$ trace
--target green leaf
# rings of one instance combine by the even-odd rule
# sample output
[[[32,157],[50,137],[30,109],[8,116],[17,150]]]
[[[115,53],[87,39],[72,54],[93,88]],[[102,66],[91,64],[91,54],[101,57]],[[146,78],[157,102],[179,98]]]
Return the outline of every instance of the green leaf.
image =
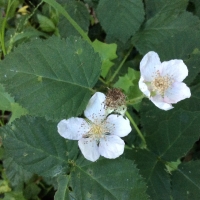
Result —
[[[56,193],[55,194],[54,199],[57,200],[70,200],[69,195],[69,191],[70,193],[68,186],[69,181],[69,177],[65,175],[62,175],[58,177],[58,189]]]
[[[187,57],[189,53],[193,52],[194,49],[200,47],[199,34],[200,20],[188,12],[180,12],[182,13],[176,12],[176,13],[172,12],[163,12],[165,13],[160,12],[152,18],[148,20],[144,26],[144,29],[137,33],[132,40],[134,44],[141,54],[145,54],[148,52],[153,50],[157,52],[161,58],[161,60],[166,60],[174,58],[175,59],[182,58],[182,59]],[[187,39],[190,38],[190,40]]]
[[[146,16],[148,19],[154,16],[158,13],[169,12],[173,12],[174,14],[178,12],[186,10],[188,4],[188,0],[145,0],[145,4]]]
[[[10,119],[9,118],[9,123],[10,123],[15,120],[15,119],[27,114],[27,110],[21,107],[19,104],[15,103],[14,99],[7,93],[5,92],[4,88],[0,83],[0,110],[5,111],[11,111],[12,113],[12,115]]]
[[[169,200],[171,191],[170,188],[171,187],[169,174],[165,171],[165,166],[152,152],[145,150],[128,150],[126,149],[125,153],[125,157],[129,159],[134,160],[140,170],[141,175],[146,179],[146,182],[148,187],[147,192],[153,200]]]
[[[64,16],[71,24],[79,33],[89,44],[92,44],[89,38],[82,28],[76,23],[77,22],[73,20],[73,17],[72,19],[66,10],[65,10],[63,6],[58,3],[54,0],[42,0],[47,3],[51,6],[58,12]]]
[[[148,148],[155,152],[159,157],[165,160],[171,161],[175,161],[179,158],[185,155],[192,147],[195,142],[199,139],[199,135],[200,125],[199,123],[200,119],[200,112],[193,112],[180,110],[176,112],[166,120],[157,125],[157,131],[156,131],[152,134],[151,135],[146,137],[147,144]]]
[[[199,18],[200,16],[200,4],[199,0],[190,0],[190,2],[194,4],[195,8],[194,14],[195,13]]]
[[[111,44],[109,44],[103,43],[99,41],[96,39],[93,43],[92,45],[95,51],[98,52],[101,58],[102,62],[102,69],[101,76],[105,78],[108,73],[110,69],[114,64],[114,63],[110,61],[116,58],[117,58],[116,52],[117,48],[117,45],[115,43]]]
[[[80,159],[76,164],[73,169],[71,175],[70,184],[74,193],[74,199],[105,199],[114,200],[118,199],[129,200],[143,200],[148,199],[147,195],[145,194],[146,188],[144,181],[138,173],[138,170],[133,162],[129,160],[123,159],[117,159],[113,160],[103,159],[93,163],[85,160],[84,161]]]
[[[172,196],[174,200],[182,200],[195,199],[200,199],[200,181],[199,177],[200,171],[200,161],[192,161],[190,162],[181,164],[178,169],[172,175]]]
[[[51,32],[55,31],[55,27],[56,28],[53,22],[47,17],[43,15],[39,14],[37,14],[37,18],[39,22],[41,30],[45,31],[46,32]]]
[[[41,188],[35,183],[32,183],[28,184],[25,188],[23,193],[25,198],[28,199],[39,199],[38,196],[39,192],[40,194]]]
[[[14,99],[7,93],[6,93],[4,88],[0,83],[0,110],[7,111],[11,111],[11,103],[15,102],[14,101]]]
[[[144,19],[144,11],[143,4],[141,0],[129,0],[125,1],[105,0],[100,0],[97,9],[97,16],[103,28],[106,32],[109,35],[123,42],[124,43],[138,30]],[[108,10],[109,7],[109,12]]]
[[[137,85],[138,88],[138,83],[140,75],[140,72],[137,71],[131,68],[128,68],[128,73],[123,76],[120,76],[118,80],[114,85],[114,87],[120,88],[124,90],[127,93],[130,87],[136,85]]]
[[[199,49],[195,49],[193,53],[192,53],[188,59],[184,60],[184,61],[188,68],[189,72],[189,74],[184,81],[187,84],[191,84],[192,82],[196,77],[200,71],[200,64],[199,66],[200,60],[200,53]]]
[[[69,168],[69,164],[70,160],[74,160],[78,154],[77,142],[71,141],[67,141],[58,134],[57,129],[57,124],[46,120],[42,118],[35,118],[27,116],[24,116],[14,122],[10,125],[7,125],[2,128],[1,131],[3,135],[3,142],[5,149],[5,151],[9,157],[12,157],[15,162],[19,165],[23,166],[24,169],[37,174],[44,176],[50,176],[52,177],[64,172],[66,172]]]
[[[10,191],[12,192],[5,193],[5,195],[3,199],[4,200],[28,200],[26,199],[25,199],[22,192],[20,191]]]
[[[83,30],[83,31],[88,32],[89,25],[90,21],[90,18],[89,13],[86,7],[83,2],[79,2],[73,1],[72,2],[63,4],[66,10],[69,14],[79,25]],[[58,24],[59,32],[61,36],[66,38],[67,37],[71,35],[75,36],[79,36],[79,34],[77,31],[71,24],[64,16],[61,16],[61,17]]]
[[[29,172],[22,168],[22,166],[18,165],[13,159],[13,158],[7,156],[4,160],[3,163],[3,165],[5,169],[6,174],[12,186],[15,187],[25,183],[33,176],[33,174]]]
[[[16,47],[17,46],[28,41],[33,38],[37,38],[42,36],[42,37],[46,38],[49,36],[46,33],[39,31],[31,27],[25,28],[23,26],[23,31],[18,32],[17,30],[13,29],[9,29],[6,33],[8,40],[6,44],[7,48],[7,54],[10,53],[14,46]]]
[[[10,53],[0,64],[0,79],[5,86],[7,91],[11,93],[15,98],[16,102],[18,102],[23,106],[28,109],[30,114],[40,116],[45,116],[51,119],[61,119],[79,115],[85,108],[91,94],[91,89],[97,81],[100,74],[100,68],[101,64],[99,56],[87,42],[79,38],[70,37],[66,40],[61,40],[55,37],[49,39],[44,41],[40,40],[36,40],[22,45],[13,52],[15,53]]]
[[[167,120],[174,114],[178,111],[181,110],[183,110],[195,113],[196,111],[200,111],[200,106],[199,102],[200,96],[200,84],[197,85],[191,88],[191,92],[192,96],[188,99],[186,99],[176,104],[174,104],[174,108],[166,112],[156,107],[150,100],[146,99],[143,100],[141,107],[141,122],[145,132],[149,134],[147,135],[150,135],[157,131],[158,125],[164,121]]]

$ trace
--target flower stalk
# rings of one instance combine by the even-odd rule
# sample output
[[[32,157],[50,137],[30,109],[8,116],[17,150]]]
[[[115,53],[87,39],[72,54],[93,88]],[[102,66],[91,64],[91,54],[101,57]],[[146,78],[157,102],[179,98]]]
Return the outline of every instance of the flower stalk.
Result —
[[[131,116],[128,111],[126,111],[126,115],[135,129],[142,141],[141,149],[142,148],[146,149],[145,148],[147,147],[146,142],[146,141],[143,135],[139,129],[137,125]]]

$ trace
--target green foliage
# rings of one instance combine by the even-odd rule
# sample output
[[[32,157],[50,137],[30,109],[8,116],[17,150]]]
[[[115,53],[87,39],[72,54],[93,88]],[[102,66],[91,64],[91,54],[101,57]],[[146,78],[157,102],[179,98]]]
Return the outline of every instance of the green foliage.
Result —
[[[51,32],[55,31],[55,27],[56,28],[53,22],[47,17],[40,14],[37,14],[37,16],[40,26],[41,30],[45,31],[46,32]]]
[[[193,4],[195,8],[194,12],[199,18],[200,16],[200,2],[197,0],[191,0],[189,1]]]
[[[3,142],[8,156],[14,159],[17,164],[23,166],[23,168],[31,172],[36,173],[43,176],[49,176],[53,177],[65,172],[69,169],[69,161],[75,159],[77,155],[77,144],[71,141],[65,141],[57,132],[57,123],[49,122],[42,118],[36,118],[25,116],[14,122],[10,125],[3,127],[1,131],[3,136]]]
[[[97,9],[97,15],[100,22],[103,28],[106,32],[109,35],[123,42],[124,43],[138,30],[144,19],[144,10],[142,1],[138,0],[118,1],[112,0],[106,1],[108,0],[100,0]],[[109,8],[109,12],[105,12],[105,10],[108,10]]]
[[[5,126],[2,130],[3,140],[7,155],[13,158],[15,162],[32,172],[45,176],[56,176],[67,171],[71,170],[70,184],[73,189],[76,199],[80,194],[83,198],[90,195],[96,198],[100,194],[111,199],[115,199],[119,196],[123,199],[129,199],[134,197],[134,199],[148,199],[144,192],[146,187],[140,176],[138,175],[138,171],[133,162],[124,159],[120,159],[111,161],[105,160],[105,159],[95,163],[93,163],[83,160],[83,158],[76,160],[77,150],[77,146],[74,142],[66,141],[62,138],[61,138],[57,132],[55,123],[49,122],[41,118],[33,118],[24,116],[10,125]],[[68,184],[67,179],[62,177],[58,179],[59,187],[62,187],[60,182]],[[57,199],[61,195],[68,195],[59,190],[57,193]],[[78,188],[82,188],[81,191],[85,191],[81,195]],[[31,127],[28,127],[27,124],[31,124]],[[70,170],[69,165],[73,168]],[[121,171],[123,168],[123,174]]]
[[[184,200],[189,199],[199,199],[200,197],[200,182],[199,178],[200,170],[200,162],[198,161],[192,161],[190,162],[181,164],[178,169],[172,175],[172,196],[174,200],[178,200],[180,199]]]
[[[25,199],[38,199],[38,197],[37,197],[41,190],[35,183],[32,183],[28,185],[27,186],[24,190],[23,196],[24,194]]]
[[[153,50],[158,53],[162,60],[166,60],[174,58],[185,58],[189,53],[193,52],[195,48],[199,48],[200,43],[197,40],[199,33],[200,22],[199,19],[188,12],[182,12],[180,13],[175,9],[170,12],[160,12],[156,15],[147,21],[144,26],[144,29],[140,31],[133,37],[132,42],[140,52],[143,55],[149,51]],[[188,42],[188,38],[192,39]]]
[[[139,79],[140,75],[140,72],[137,71],[131,68],[128,68],[128,73],[123,76],[124,77],[119,77],[118,81],[114,84],[115,87],[123,89],[126,93],[127,93],[130,87],[138,84]]]
[[[0,83],[0,100],[1,104],[0,106],[0,110],[5,111],[11,111],[12,113],[12,115],[9,121],[10,123],[15,120],[15,119],[27,114],[27,110],[26,110],[19,105],[20,104],[15,103],[14,99],[7,93],[5,92],[4,88]]]
[[[200,53],[199,49],[195,49],[192,53],[188,59],[184,60],[184,61],[188,68],[189,72],[189,74],[184,81],[187,84],[191,84],[194,80],[200,71],[200,65],[199,67],[200,57]]]
[[[180,112],[180,114],[183,110],[189,112],[195,116],[195,113],[200,111],[200,106],[199,102],[200,94],[199,85],[195,85],[197,86],[191,87],[191,91],[192,95],[190,99],[187,99],[183,101],[179,102],[179,104],[175,105],[175,109],[169,110],[168,112],[164,112],[156,107],[148,100],[143,100],[142,104],[141,115],[141,121],[145,132],[147,132],[149,136],[150,135],[156,132],[159,124],[169,119],[172,115],[178,113],[176,112]]]
[[[162,199],[163,200],[167,199],[166,200],[170,199],[170,192],[171,194],[170,185],[170,178],[169,174],[165,171],[165,166],[161,160],[154,154],[146,150],[126,150],[125,155],[125,157],[136,161],[137,166],[140,170],[141,175],[146,179],[146,182],[148,187],[147,192],[153,200],[158,200]]]
[[[106,159],[100,160],[94,163],[83,161],[81,158],[74,167],[71,175],[70,184],[73,189],[75,199],[107,199],[111,200],[118,199],[128,200],[132,199],[137,200],[144,200],[149,198],[145,193],[146,189],[146,186],[143,181],[141,177],[138,173],[138,170],[133,162],[125,159],[121,159],[109,160]]]
[[[158,13],[169,12],[178,12],[185,11],[186,8],[188,4],[188,0],[145,0],[145,2],[146,8],[145,6],[146,12],[146,16],[148,19],[154,16]]]
[[[89,13],[85,5],[81,2],[71,1],[73,2],[66,3],[62,5],[66,8],[66,10],[69,14],[79,25],[85,32],[88,32],[89,24],[90,20]],[[76,30],[67,19],[63,16],[62,15],[60,21],[59,19],[58,27],[61,37],[65,37],[65,38],[71,35],[75,36],[79,36],[79,34]]]
[[[98,52],[101,58],[102,62],[102,69],[101,76],[105,78],[108,73],[110,69],[114,64],[114,63],[110,61],[114,59],[117,58],[116,52],[117,48],[117,45],[115,43],[111,44],[106,44],[101,42],[97,40],[95,40],[92,45],[95,51]]]
[[[147,143],[149,148],[153,151],[160,157],[166,160],[171,161],[175,161],[180,157],[184,156],[192,147],[194,143],[198,140],[199,136],[199,132],[200,126],[199,122],[200,118],[200,112],[196,112],[192,113],[187,111],[184,111],[180,110],[172,115],[166,120],[160,123],[159,126],[157,123],[157,131],[156,131],[151,134],[152,135],[147,137]],[[162,139],[162,143],[160,142]]]
[[[6,170],[6,174],[9,180],[11,185],[14,187],[18,187],[23,185],[25,181],[26,184],[27,183],[29,179],[33,176],[33,174],[23,169],[23,167],[17,164],[11,157],[7,157],[4,161],[3,163]]]
[[[172,200],[200,199],[199,162],[200,143],[199,139],[200,123],[200,85],[199,81],[200,73],[200,4],[198,0],[129,0],[123,1],[109,0],[42,0],[29,1],[21,0],[0,0],[0,122],[0,170],[0,199],[7,200],[33,200],[48,199],[63,200],[81,199],[136,200]],[[130,119],[132,130],[126,137],[122,138],[125,143],[124,154],[115,159],[107,159],[102,157],[94,163],[86,160],[78,147],[78,142],[65,139],[58,134],[57,125],[60,120],[78,116],[82,117],[91,95],[98,91],[106,93],[107,88],[112,89],[113,87],[120,88],[126,96],[127,111],[125,115]],[[182,59],[188,68],[189,74],[184,81],[191,89],[191,97],[175,104],[173,109],[168,111],[160,110],[149,100],[144,97],[137,84],[140,78],[139,65],[143,55],[150,51],[157,52],[162,61],[177,59]],[[19,8],[27,5],[26,12],[18,12]],[[111,102],[119,98],[113,95]]]
[[[70,200],[69,193],[70,192],[68,187],[69,177],[65,175],[60,175],[58,178],[58,189],[56,193],[55,192],[55,196],[54,199],[57,200]]]
[[[8,91],[15,97],[16,101],[29,110],[29,113],[40,116],[45,116],[51,119],[60,119],[78,115],[84,110],[91,93],[91,89],[97,81],[100,71],[101,62],[97,53],[95,54],[93,49],[89,45],[89,44],[79,38],[69,38],[65,41],[53,37],[48,40],[42,41],[43,40],[38,40],[22,45],[6,57],[4,61],[0,63],[1,70],[0,75],[2,81]]]

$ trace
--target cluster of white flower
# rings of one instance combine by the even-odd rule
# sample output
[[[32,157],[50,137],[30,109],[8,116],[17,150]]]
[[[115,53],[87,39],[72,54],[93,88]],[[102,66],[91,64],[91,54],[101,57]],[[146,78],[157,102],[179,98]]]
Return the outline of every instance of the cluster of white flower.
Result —
[[[97,92],[91,97],[84,113],[86,119],[75,117],[65,120],[60,121],[58,125],[58,133],[63,137],[67,139],[74,140],[78,140],[78,144],[81,151],[85,158],[93,162],[97,160],[100,156],[104,156],[106,158],[113,159],[119,157],[124,151],[125,142],[119,137],[123,137],[129,134],[132,131],[129,120],[121,115],[113,113],[113,115],[111,112],[118,110],[112,107],[114,106],[108,107],[112,98],[108,98],[106,102],[106,97],[103,93]],[[122,105],[124,112],[120,111],[123,115],[126,109]]]
[[[122,153],[123,155],[125,143],[120,137],[127,136],[132,130],[128,119],[123,116],[126,111],[126,106],[125,95],[118,89],[113,89],[108,91],[108,95],[106,96],[102,93],[96,92],[89,101],[84,114],[86,118],[73,117],[67,120],[60,121],[58,125],[58,133],[64,138],[72,140],[78,140],[78,144],[81,151],[85,158],[94,162],[100,157],[100,155],[110,159],[118,158]],[[146,54],[141,61],[140,66],[141,76],[139,82],[139,89],[159,108],[165,110],[173,109],[171,105],[191,96],[190,90],[185,83],[182,82],[188,74],[187,66],[180,60],[176,59],[161,63],[158,54],[152,51]]]

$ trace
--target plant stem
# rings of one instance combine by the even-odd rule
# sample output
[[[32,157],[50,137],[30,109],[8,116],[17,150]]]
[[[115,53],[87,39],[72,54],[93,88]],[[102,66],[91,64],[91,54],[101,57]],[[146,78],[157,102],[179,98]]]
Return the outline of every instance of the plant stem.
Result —
[[[54,0],[42,0],[47,3],[51,6],[66,18],[70,23],[79,33],[91,46],[92,44],[92,43],[88,36],[87,35],[79,25],[75,22],[64,8],[58,3]]]
[[[5,41],[5,29],[7,21],[9,11],[12,4],[10,1],[11,0],[8,0],[8,3],[6,11],[5,16],[2,23],[0,36],[1,44],[4,57],[7,53],[6,54]]]
[[[108,84],[100,77],[99,76],[99,80],[106,85]]]
[[[126,111],[126,115],[134,127],[136,131],[141,139],[143,143],[142,147],[145,148],[146,148],[146,141],[144,137],[141,132],[137,126],[135,122],[131,116],[128,111]]]
[[[141,96],[131,99],[126,102],[126,104],[132,105],[137,103],[141,101],[141,99],[142,99],[146,96],[142,95]]]
[[[107,84],[111,82],[112,82],[115,77],[119,72],[121,68],[125,62],[131,52],[133,48],[133,46],[132,46],[127,53],[122,61],[113,75],[107,83]]]

